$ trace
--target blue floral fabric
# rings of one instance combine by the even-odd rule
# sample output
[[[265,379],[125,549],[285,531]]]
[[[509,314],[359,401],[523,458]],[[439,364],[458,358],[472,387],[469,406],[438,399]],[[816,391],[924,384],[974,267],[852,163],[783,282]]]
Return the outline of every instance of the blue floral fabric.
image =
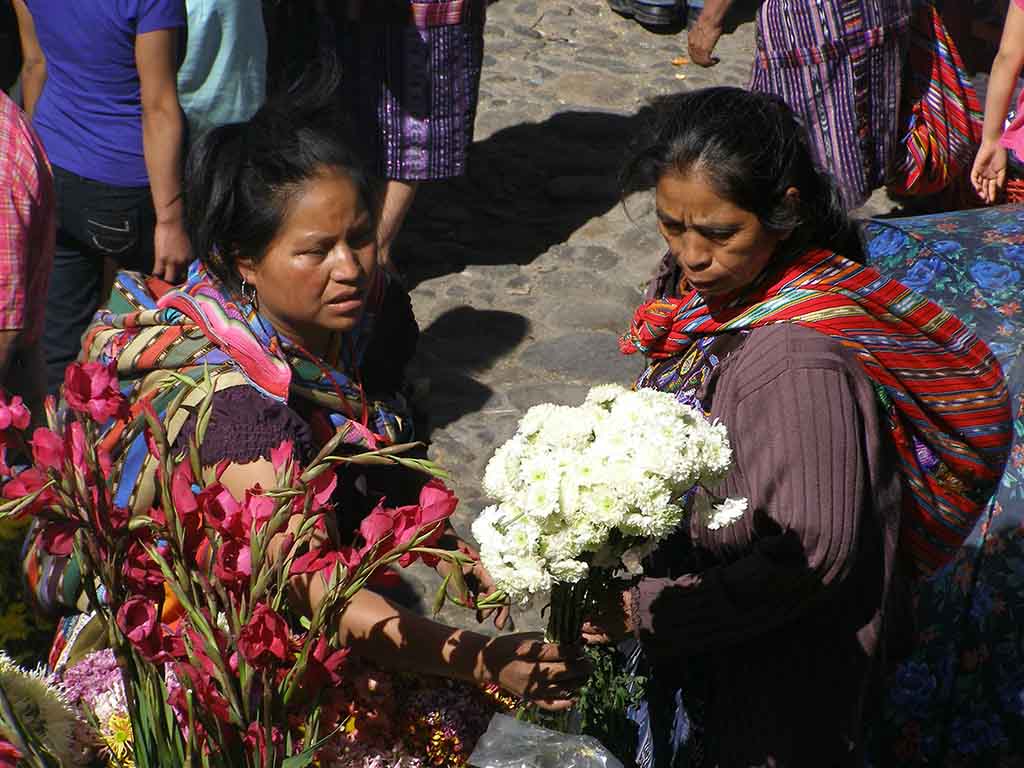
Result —
[[[1020,311],[1024,287],[1024,206],[1006,206],[948,214],[868,222],[865,227],[869,263],[922,293],[960,317],[986,341],[1004,368],[1017,407],[1014,448],[998,493],[954,561],[919,588],[918,601],[918,650],[895,670],[887,687],[885,708],[872,736],[872,766],[942,766],[946,768],[1015,768],[1024,765],[1024,398],[1024,358],[1019,354],[1024,337],[1024,312]]]

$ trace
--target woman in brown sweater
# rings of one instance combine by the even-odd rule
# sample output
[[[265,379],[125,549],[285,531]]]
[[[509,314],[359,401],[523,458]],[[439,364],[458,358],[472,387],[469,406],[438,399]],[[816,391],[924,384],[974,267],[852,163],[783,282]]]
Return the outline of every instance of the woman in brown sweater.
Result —
[[[657,105],[663,119],[655,139],[629,167],[628,186],[655,185],[658,226],[670,249],[662,275],[623,341],[624,352],[644,351],[650,362],[637,384],[674,393],[728,426],[735,466],[721,487],[696,493],[689,529],[660,547],[637,584],[609,598],[583,630],[586,641],[598,644],[636,635],[650,666],[649,720],[654,737],[637,761],[649,765],[685,764],[670,743],[688,729],[690,766],[863,766],[863,725],[875,707],[881,674],[913,642],[909,588],[916,572],[927,572],[955,551],[999,477],[1008,449],[1008,405],[1003,377],[991,353],[961,323],[930,302],[862,265],[862,249],[830,178],[814,169],[804,131],[784,104],[770,96],[722,88],[670,97]],[[715,497],[747,500],[744,512],[729,524],[712,523],[706,511]],[[676,688],[693,728],[680,728]],[[947,538],[936,535],[934,520],[942,518]]]

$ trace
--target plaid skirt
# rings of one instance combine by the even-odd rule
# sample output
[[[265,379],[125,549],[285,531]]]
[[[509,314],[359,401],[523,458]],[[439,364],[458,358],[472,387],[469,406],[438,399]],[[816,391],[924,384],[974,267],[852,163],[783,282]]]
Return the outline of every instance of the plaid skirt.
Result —
[[[456,15],[422,13],[404,23],[361,19],[339,23],[337,34],[338,51],[343,70],[342,98],[347,111],[352,116],[361,151],[369,169],[383,178],[411,181],[437,180],[463,175],[473,135],[483,55],[484,0],[466,0],[466,12]],[[412,3],[422,11],[455,5],[443,2]]]

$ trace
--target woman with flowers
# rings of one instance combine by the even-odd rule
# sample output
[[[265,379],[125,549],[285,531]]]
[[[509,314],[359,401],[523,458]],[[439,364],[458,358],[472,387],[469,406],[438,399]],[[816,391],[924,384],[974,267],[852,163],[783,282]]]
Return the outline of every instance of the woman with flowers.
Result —
[[[911,643],[910,589],[915,576],[929,573],[953,556],[997,484],[1010,444],[1008,396],[1000,368],[988,349],[955,318],[928,300],[863,264],[862,248],[830,177],[814,168],[806,134],[787,107],[774,97],[721,87],[668,98],[656,106],[662,118],[653,138],[628,166],[628,187],[655,186],[657,223],[669,249],[662,273],[621,343],[626,353],[643,352],[649,364],[636,385],[670,392],[726,424],[735,466],[722,484],[696,492],[689,529],[660,547],[635,585],[613,594],[583,628],[586,641],[600,643],[636,635],[652,668],[649,707],[654,765],[669,765],[699,751],[706,765],[863,766],[863,723],[877,710],[880,675]],[[728,526],[706,512],[720,498],[740,500]]]
[[[204,135],[189,156],[185,197],[191,239],[200,259],[180,289],[125,272],[119,277],[109,306],[100,312],[84,338],[82,359],[97,365],[74,368],[65,387],[65,401],[76,412],[117,400],[103,393],[124,392],[132,414],[148,413],[163,420],[173,454],[199,450],[195,465],[215,469],[218,483],[226,492],[185,528],[215,529],[220,537],[212,568],[221,590],[248,579],[251,557],[247,535],[269,514],[258,490],[278,487],[283,465],[306,466],[326,444],[333,453],[368,451],[408,441],[411,428],[393,380],[411,351],[416,327],[406,304],[394,319],[396,300],[376,260],[377,193],[341,135],[344,122],[329,109],[336,83],[323,76],[296,95],[264,106],[248,123],[222,126]],[[499,686],[553,708],[566,706],[588,669],[578,650],[544,644],[526,635],[487,636],[440,625],[403,609],[366,588],[349,601],[337,629],[341,646],[384,665]],[[335,566],[349,566],[385,535],[398,544],[450,515],[457,500],[442,484],[398,481],[403,471],[371,472],[352,467],[336,476],[331,471],[316,478],[318,504],[332,497],[340,514],[316,535],[353,545],[347,549],[311,550],[290,562],[293,610],[315,614]],[[101,441],[115,477],[112,505],[133,515],[152,518],[160,504],[159,454],[152,441],[124,426],[125,413],[101,413],[98,422],[113,418]],[[54,610],[80,602],[79,567],[52,555],[62,549],[52,536],[31,548],[26,567],[40,604]],[[276,611],[260,605],[238,638],[238,652],[255,666],[289,655]],[[80,658],[98,639],[85,618],[66,619],[50,660],[58,669]],[[172,622],[181,608],[167,596],[160,617],[151,617],[152,602],[133,603],[117,620],[129,640],[148,639],[153,622]],[[196,495],[189,478],[176,472],[172,486],[176,511],[195,510]],[[304,521],[296,514],[286,535],[277,535],[269,551],[289,549]],[[144,549],[131,566],[160,591],[161,575],[148,570]],[[463,546],[450,530],[438,530],[426,544],[438,548]],[[379,365],[361,372],[360,363],[375,347]],[[193,383],[212,382],[213,398],[204,411],[205,388]],[[486,586],[486,572],[474,574]]]

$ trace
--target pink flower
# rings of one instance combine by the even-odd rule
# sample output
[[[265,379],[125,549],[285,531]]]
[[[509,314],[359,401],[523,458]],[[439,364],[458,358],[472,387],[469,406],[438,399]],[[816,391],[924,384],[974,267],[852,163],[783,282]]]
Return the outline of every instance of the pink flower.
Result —
[[[343,681],[341,670],[345,663],[350,650],[348,647],[336,650],[332,649],[325,634],[321,634],[311,654],[310,654],[303,684],[311,691],[317,691],[325,684],[329,682],[332,687],[337,688]]]
[[[65,447],[66,454],[71,456],[72,464],[76,470],[84,476],[88,476],[88,468],[86,464],[86,440],[84,430],[81,423],[76,421],[67,426],[64,437]]]
[[[256,487],[246,492],[246,496],[243,511],[243,518],[248,529],[251,520],[259,530],[268,523],[275,513],[275,500],[263,495],[261,486],[257,485]]]
[[[75,533],[83,526],[79,523],[64,521],[47,522],[42,528],[38,537],[39,546],[44,552],[56,556],[69,556],[72,552],[74,547]]]
[[[116,621],[123,634],[142,656],[151,662],[159,663],[164,660],[162,636],[157,605],[151,600],[141,597],[131,597],[123,603],[117,613]]]
[[[123,574],[128,588],[134,593],[148,596],[157,599],[163,595],[164,576],[157,562],[151,558],[142,541],[135,541],[129,547],[125,555],[125,562],[123,568]],[[164,547],[157,547],[161,552],[162,556],[168,557],[166,544]]]
[[[228,723],[230,719],[230,711],[228,703],[216,685],[212,676],[204,673],[190,664],[180,663],[174,665],[174,675],[180,683],[169,694],[168,700],[180,722],[186,725],[190,720],[186,691],[190,690],[196,703],[219,722]],[[201,743],[205,735],[201,728],[198,716],[194,720]]]
[[[291,575],[297,575],[321,572],[326,576],[339,563],[350,569],[358,566],[361,559],[360,555],[355,549],[348,547],[339,547],[325,546],[318,548],[312,548],[306,553],[298,557],[292,562]]]
[[[275,448],[271,450],[271,458],[272,464],[276,473],[280,473],[283,468],[292,460],[294,453],[294,443],[290,440],[284,440]]]
[[[312,511],[317,511],[329,504],[335,490],[337,483],[337,476],[335,472],[328,470],[323,472],[311,481],[310,486],[313,492],[313,498]]]
[[[419,505],[402,507],[394,511],[396,516],[395,527],[396,544],[400,546],[407,544],[433,526],[436,528],[420,546],[432,547],[443,536],[445,527],[443,523],[451,516],[458,504],[458,498],[439,480],[433,479],[421,489]],[[406,553],[398,561],[401,567],[407,567],[419,557],[413,553]],[[420,558],[429,566],[437,565],[438,558],[432,555],[421,555]]]
[[[8,430],[12,425],[19,430],[24,430],[29,426],[30,420],[30,413],[20,396],[15,396],[8,404],[1,395],[0,398],[0,430]]]
[[[218,483],[209,486],[201,491],[197,500],[205,523],[213,528],[223,536],[230,538],[247,538],[249,534],[249,522],[245,517],[243,508],[229,491]]]
[[[23,756],[17,748],[8,740],[0,738],[0,768],[16,768],[19,766]]]
[[[127,402],[118,389],[118,377],[115,363],[104,365],[98,362],[80,363],[71,363],[65,373],[64,396],[69,407],[74,411],[87,415],[98,423],[102,424],[115,417],[128,417]]]
[[[56,471],[62,471],[64,462],[64,441],[49,429],[40,427],[35,430],[31,442],[34,462],[39,467]]]
[[[222,543],[217,553],[213,569],[214,575],[226,588],[234,590],[241,589],[247,585],[251,576],[251,551],[249,546],[240,539],[231,539]]]
[[[389,510],[383,506],[383,499],[365,519],[360,523],[359,530],[364,542],[363,553],[364,553],[387,537],[392,536],[395,532],[395,510]]]
[[[250,754],[254,756],[257,752],[260,756],[259,765],[272,764],[276,764],[277,760],[267,760],[266,730],[261,724],[253,722],[247,727],[243,741]],[[284,735],[279,727],[271,726],[271,740],[275,754],[280,754],[284,743]]]
[[[30,467],[20,473],[3,486],[2,496],[7,499],[18,499],[33,494],[44,486],[49,480],[38,467]],[[57,500],[57,496],[50,488],[40,494],[34,503],[23,510],[21,517],[35,513],[53,503]]]
[[[246,625],[239,632],[237,647],[243,658],[255,669],[264,669],[275,661],[284,662],[288,660],[290,635],[287,624],[284,619],[265,604],[258,604]]]

